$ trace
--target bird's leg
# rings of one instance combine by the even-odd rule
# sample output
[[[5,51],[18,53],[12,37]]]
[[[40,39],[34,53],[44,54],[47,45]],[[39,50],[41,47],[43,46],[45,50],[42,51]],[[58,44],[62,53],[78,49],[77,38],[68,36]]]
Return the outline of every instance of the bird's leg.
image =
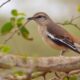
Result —
[[[65,50],[61,50],[60,56],[63,56],[65,52]]]
[[[68,49],[63,49],[62,51],[61,49],[60,56],[61,56],[65,55],[64,54],[67,50]]]

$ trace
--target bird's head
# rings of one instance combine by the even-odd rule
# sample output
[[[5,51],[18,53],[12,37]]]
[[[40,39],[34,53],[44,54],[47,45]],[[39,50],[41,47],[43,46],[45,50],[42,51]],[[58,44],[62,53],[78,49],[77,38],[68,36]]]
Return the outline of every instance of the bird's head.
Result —
[[[42,12],[39,12],[35,14],[34,13],[33,17],[29,17],[28,19],[29,21],[32,20],[36,21],[39,25],[46,25],[49,21],[50,20],[48,15],[46,13]]]

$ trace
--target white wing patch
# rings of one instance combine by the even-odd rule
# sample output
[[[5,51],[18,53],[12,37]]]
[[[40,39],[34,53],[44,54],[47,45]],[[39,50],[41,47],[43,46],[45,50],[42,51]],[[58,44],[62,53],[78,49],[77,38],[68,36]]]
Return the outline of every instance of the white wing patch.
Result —
[[[55,39],[55,36],[51,34],[48,32],[46,32],[46,36],[47,34],[50,38],[51,36],[51,39]]]

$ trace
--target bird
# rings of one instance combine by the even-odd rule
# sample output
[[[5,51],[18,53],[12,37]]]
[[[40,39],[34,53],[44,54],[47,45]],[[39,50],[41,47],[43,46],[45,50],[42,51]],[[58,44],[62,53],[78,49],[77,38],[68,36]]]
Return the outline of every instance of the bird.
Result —
[[[30,22],[32,20],[34,20],[38,25],[38,30],[43,40],[53,48],[59,50],[60,50],[60,55],[63,55],[66,51],[67,53],[68,48],[69,49],[75,52],[80,54],[80,42],[78,38],[78,40],[74,37],[75,36],[70,33],[65,29],[58,24],[53,21],[49,16],[47,16],[49,15],[44,12],[39,12],[35,14],[31,17],[30,17],[26,19]]]

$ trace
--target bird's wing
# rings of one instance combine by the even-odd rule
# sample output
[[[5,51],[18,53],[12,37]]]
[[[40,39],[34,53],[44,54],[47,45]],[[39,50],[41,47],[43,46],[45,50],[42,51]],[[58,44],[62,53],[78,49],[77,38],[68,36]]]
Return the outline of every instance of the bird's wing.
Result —
[[[62,34],[60,38],[60,34],[59,37],[56,35],[54,35],[48,32],[46,32],[47,36],[54,42],[58,45],[67,47],[72,50],[80,54],[80,52],[74,44],[74,43],[70,41],[72,40],[70,40],[64,36],[62,38]]]
[[[73,38],[65,29],[53,22],[47,25],[47,33],[46,33],[49,38],[58,45],[67,47],[72,50],[80,54],[80,49],[76,47],[78,46],[74,44],[76,43],[75,42]]]

